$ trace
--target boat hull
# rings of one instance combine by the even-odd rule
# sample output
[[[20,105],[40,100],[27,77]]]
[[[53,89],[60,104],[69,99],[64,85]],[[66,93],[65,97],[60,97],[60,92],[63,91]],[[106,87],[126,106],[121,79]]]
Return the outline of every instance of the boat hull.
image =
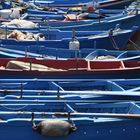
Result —
[[[108,30],[112,28],[115,28],[117,24],[120,24],[121,29],[128,29],[132,27],[133,26],[139,26],[139,20],[140,14],[138,15],[130,15],[129,17],[119,18],[113,19],[106,21],[108,20],[104,21],[106,20],[100,21],[100,20],[97,22],[96,23],[91,21],[88,23],[87,24],[85,23],[77,25],[76,24],[74,25],[71,24],[71,26],[68,22],[67,26],[65,23],[65,25],[60,27],[59,25],[53,25],[53,23],[51,28],[54,29],[56,28],[62,30],[67,30],[71,31],[73,29],[81,31],[85,31],[90,30],[88,31],[97,30]],[[62,23],[61,23],[62,25],[64,24]]]
[[[123,70],[105,71],[99,71],[99,72],[83,70],[71,71],[64,71],[48,72],[30,71],[16,71],[18,70],[12,71],[7,71],[1,70],[0,73],[0,78],[3,79],[7,77],[8,78],[13,78],[15,79],[20,78],[27,79],[32,78],[53,79],[84,79],[84,78],[89,79],[121,79],[125,78],[128,79],[137,78],[135,79],[140,78],[140,76],[139,69],[135,69],[131,70]]]
[[[73,1],[67,0],[63,1],[59,0],[53,1],[47,1],[49,2],[45,1],[39,1],[35,0],[34,3],[37,4],[45,5],[49,6],[58,7],[73,7],[82,6],[84,2],[85,3],[91,2],[91,0],[79,0]],[[99,5],[98,7],[100,8],[113,9],[113,8],[122,9],[126,6],[130,5],[134,0],[110,0],[112,1],[104,0],[99,0]]]
[[[1,135],[0,136],[1,139],[12,140],[10,139],[19,140],[19,139],[22,140],[28,139],[33,140],[47,140],[45,139],[52,140],[57,140],[55,139],[64,140],[69,140],[76,139],[83,140],[87,139],[91,140],[92,139],[96,139],[101,140],[105,138],[109,140],[118,140],[118,139],[122,140],[126,139],[131,140],[136,139],[134,140],[139,140],[140,126],[140,122],[135,120],[131,121],[126,121],[106,122],[97,122],[87,121],[85,120],[80,122],[74,121],[77,127],[77,130],[69,135],[70,136],[62,137],[45,137],[32,130],[32,125],[30,121],[25,121],[19,122],[21,121],[14,122],[10,121],[7,123],[1,123],[0,128]]]
[[[55,40],[36,41],[18,41],[14,39],[2,39],[0,40],[1,44],[6,45],[5,47],[9,49],[19,50],[21,51],[25,51],[28,45],[29,46],[31,46],[27,48],[31,48],[28,50],[32,50],[29,52],[43,54],[47,54],[47,48],[54,48],[58,49],[61,48],[65,49],[69,49],[69,42],[71,41],[70,37],[69,39]],[[93,49],[106,49],[111,50],[120,49],[124,48],[127,43],[129,39],[134,33],[136,31],[131,31],[133,32],[129,32],[116,35],[111,36],[105,35],[107,36],[101,36],[94,38],[94,36],[89,39],[90,38],[79,38],[78,40],[80,44],[80,49],[86,49],[84,48]],[[20,48],[19,46],[20,44]],[[46,46],[46,50],[45,48]],[[12,45],[14,46],[11,46]],[[45,47],[42,47],[43,46]]]

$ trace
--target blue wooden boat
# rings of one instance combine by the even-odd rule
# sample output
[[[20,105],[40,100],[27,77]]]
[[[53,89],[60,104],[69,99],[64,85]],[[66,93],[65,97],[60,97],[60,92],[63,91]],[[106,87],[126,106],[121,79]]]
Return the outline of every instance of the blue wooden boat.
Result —
[[[139,90],[140,88],[140,83],[139,79],[135,80],[82,80],[84,81],[80,80],[79,81],[75,80],[69,80],[65,81],[65,80],[60,81],[58,80],[54,82],[54,80],[32,79],[25,80],[19,79],[11,80],[13,79],[2,79],[0,82],[0,91],[1,95],[0,99],[1,103],[9,103],[16,103],[14,104],[20,103],[18,104],[25,103],[35,103],[35,101],[40,102],[44,102],[48,100],[58,100],[62,102],[65,100],[69,101],[73,100],[78,101],[80,100],[89,102],[92,100],[96,101],[101,100],[104,102],[107,101],[113,101],[115,102],[116,100],[120,101],[135,100],[139,100],[140,98]]]
[[[54,29],[56,28],[62,30],[73,30],[71,29],[80,30],[91,30],[89,31],[96,30],[107,30],[111,28],[113,28],[118,24],[120,24],[120,27],[123,29],[127,29],[132,27],[133,26],[139,26],[139,14],[131,14],[125,13],[127,14],[121,13],[123,14],[115,14],[114,16],[102,18],[103,19],[97,18],[99,19],[85,20],[69,21],[64,21],[60,22],[54,21],[50,22],[52,21],[47,20],[46,23],[42,24],[40,24],[40,28],[44,28],[50,26],[50,28]]]
[[[75,49],[77,48],[71,48],[70,44],[68,43],[73,42],[74,42],[78,40],[79,44],[79,48],[78,49],[82,49],[86,48],[91,49],[106,49],[110,50],[117,49],[121,49],[125,47],[128,42],[129,39],[136,33],[137,29],[138,28],[134,26],[129,30],[113,29],[105,31],[78,31],[74,32],[70,31],[62,31],[55,29],[40,29],[40,31],[33,31],[31,32],[35,34],[32,41],[28,39],[28,38],[24,40],[24,39],[21,40],[15,37],[19,37],[14,35],[17,33],[18,34],[20,34],[16,31],[14,31],[8,35],[4,35],[6,37],[0,39],[1,44],[6,45],[5,47],[9,49],[20,50],[24,51],[27,47],[25,46],[32,46],[29,48],[33,48],[33,53],[37,53],[39,49],[39,48],[43,48],[43,52],[44,54],[47,53],[47,48],[55,48],[60,49],[58,48],[69,49]],[[20,33],[26,36],[27,35],[28,37],[29,32],[22,32]],[[38,40],[40,39],[35,36],[39,36],[39,35],[43,36],[44,39]],[[8,31],[5,31],[5,34],[7,34]],[[9,46],[9,45],[13,45],[14,47]],[[44,47],[44,48],[42,47],[43,45]],[[21,47],[18,46],[20,45]],[[46,50],[45,48],[46,46]]]
[[[138,79],[128,79],[122,80],[124,79],[112,80],[105,80],[87,79],[1,79],[0,82],[0,89],[5,90],[7,91],[11,89],[12,90],[34,90],[35,92],[39,90],[48,90],[48,92],[52,90],[57,90],[59,87],[59,90],[63,91],[67,90],[71,91],[76,90],[80,90],[80,91],[84,90],[99,91],[118,91],[133,90],[140,86],[140,80]]]
[[[63,91],[67,90],[72,91],[78,90],[83,91],[81,90],[101,91],[114,91],[112,90],[119,91],[123,91],[127,89],[124,89],[128,82],[129,84],[128,88],[132,88],[139,87],[139,80],[115,80],[91,80],[87,79],[83,80],[79,79],[80,80],[59,80],[51,79],[53,80],[41,79],[5,79],[1,79],[0,82],[0,89],[4,91],[4,90],[8,91],[9,90],[17,90],[21,91],[21,89],[24,90],[32,90],[35,92],[39,90],[57,90],[59,87],[59,90]],[[31,93],[30,91],[29,95]],[[32,94],[34,94],[33,91]],[[25,93],[26,95],[26,92]]]
[[[32,21],[33,22],[40,25],[41,26],[46,26],[46,22],[48,27],[49,24],[47,23],[51,23],[51,26],[55,26],[54,27],[58,25],[59,27],[60,23],[63,23],[64,25],[68,22],[70,23],[67,25],[75,25],[75,22],[71,22],[74,21],[79,21],[81,22],[80,25],[83,21],[83,24],[85,24],[84,21],[92,21],[96,22],[97,21],[104,20],[106,18],[112,18],[114,19],[115,15],[117,18],[118,14],[120,16],[123,12],[123,14],[129,12],[126,10],[124,10],[116,14],[105,13],[99,12],[101,11],[98,11],[94,13],[80,13],[80,14],[76,12],[73,13],[73,12],[62,14],[48,14],[50,13],[46,14],[30,14],[26,13],[22,15],[21,14],[20,20]],[[2,17],[0,20],[0,21],[5,23],[6,22],[10,22],[14,19],[9,17],[8,18]],[[134,7],[132,10],[133,11]]]
[[[139,62],[140,61],[87,61],[82,59],[66,60],[46,60],[39,58],[40,59],[30,58],[23,58],[11,59],[1,58],[0,61],[0,77],[3,78],[7,77],[16,79],[17,78],[58,78],[65,79],[69,78],[71,79],[76,78],[81,79],[86,78],[93,79],[101,79],[106,78],[104,79],[109,79],[120,78],[118,79],[125,78],[140,78],[139,69],[140,69]]]
[[[55,10],[59,12],[51,11],[51,10],[49,11],[29,9],[27,9],[27,13],[23,14],[21,17],[21,19],[28,20],[30,20],[34,22],[38,22],[40,23],[41,21],[52,20],[67,20],[67,16],[70,16],[70,14],[74,16],[74,13],[77,17],[77,21],[79,19],[78,17],[80,14],[82,18],[83,15],[83,19],[94,19],[101,18],[105,17],[114,16],[114,14],[120,14],[125,11],[123,10],[117,10],[107,9],[109,10],[103,9],[99,9],[97,10],[93,13],[87,13],[87,12],[83,10],[82,12],[81,10],[79,15],[79,11],[75,11],[71,9],[66,9],[63,11],[61,11],[58,9]],[[129,10],[131,10],[130,8]]]
[[[15,29],[19,28],[23,30],[28,30],[44,28],[48,28],[48,27],[52,29],[69,30],[70,32],[73,28],[74,29],[78,31],[83,31],[104,30],[108,30],[112,28],[116,28],[115,27],[118,23],[122,29],[127,29],[132,27],[133,26],[139,26],[139,17],[138,10],[136,9],[129,12],[127,13],[115,14],[109,17],[92,19],[84,20],[77,20],[76,18],[73,20],[72,21],[68,20],[67,21],[61,20],[51,20],[41,21],[38,27],[30,28],[25,28],[19,27],[19,26],[14,24],[14,26],[9,23],[5,25],[0,24],[2,25],[2,27],[8,26],[6,27],[12,27],[10,28]],[[5,20],[0,20],[3,21],[7,21]]]
[[[69,8],[63,9],[61,10],[57,8],[53,8],[52,11],[50,7],[50,9],[47,10],[49,11],[42,9],[33,9],[29,8],[25,11],[28,13],[23,14],[22,18],[23,17],[25,16],[24,20],[25,18],[26,20],[26,14],[28,18],[29,17],[32,17],[33,19],[33,15],[35,17],[36,15],[39,19],[39,17],[43,19],[41,20],[54,19],[64,19],[65,16],[63,15],[68,14],[79,14],[78,12],[80,11],[76,10],[78,11]],[[125,10],[123,9],[114,9],[116,10],[112,9],[98,9],[93,13],[97,14],[95,13],[100,13],[100,14],[104,15],[108,14],[106,15],[117,14],[121,13]],[[51,16],[52,14],[52,18]],[[59,17],[61,18],[58,18]]]
[[[57,7],[77,7],[82,6],[89,2],[91,2],[91,0],[80,0],[72,1],[68,0],[62,1],[63,0],[59,1],[61,0],[50,1],[46,1],[42,0],[43,1],[38,0],[34,0],[29,2],[36,4],[37,5],[43,5]],[[102,8],[102,7],[105,8],[109,8],[107,9],[114,8],[120,8],[120,9],[125,7],[126,6],[130,5],[133,1],[134,0],[99,0],[98,3],[99,6],[97,7]]]
[[[24,57],[28,57],[41,58],[55,60],[64,60],[72,58],[78,59],[76,58],[81,58],[92,61],[92,60],[97,61],[107,60],[118,61],[123,60],[121,61],[126,61],[131,60],[131,61],[135,60],[139,61],[140,57],[140,52],[138,51],[122,51],[99,49],[86,49],[74,50],[64,49],[48,48],[44,47],[46,48],[40,47],[41,48],[36,51],[33,51],[32,47],[30,46],[26,47],[29,48],[24,50],[26,51],[22,51],[14,50],[13,48],[16,46],[9,46],[7,47],[11,48],[11,49],[7,49],[6,50],[7,46],[5,46],[1,47],[0,48],[0,58],[9,58]],[[19,46],[19,48],[22,47],[24,46]],[[36,52],[34,53],[30,53],[32,52]],[[46,50],[46,54],[45,52]]]
[[[37,23],[41,23],[40,24],[46,21],[47,20],[51,20],[55,21],[55,20],[59,22],[60,21],[68,21],[77,20],[100,19],[107,17],[110,17],[116,15],[114,14],[119,14],[133,10],[135,8],[130,8],[122,10],[116,10],[108,9],[110,10],[103,9],[95,10],[92,14],[84,10],[86,9],[81,9],[79,13],[79,11],[75,11],[71,9],[68,8],[61,10],[57,8],[53,8],[51,11],[51,8],[49,8],[46,10],[42,9],[44,8],[36,9],[29,9],[31,8],[25,10],[17,9],[15,7],[15,10],[18,10],[20,13],[20,10],[22,11],[22,14],[19,15],[20,19],[22,19],[30,21]],[[2,10],[0,11],[1,17],[0,21],[7,22],[15,18],[19,18],[13,15],[11,16],[13,9],[9,9],[7,10]]]
[[[22,140],[26,139],[35,140],[46,140],[44,139],[53,140],[57,138],[55,136],[48,133],[44,136],[43,133],[39,133],[37,125],[43,121],[46,123],[39,129],[46,131],[43,129],[48,123],[53,121],[56,127],[65,128],[64,130],[70,130],[57,124],[59,123],[57,122],[69,124],[68,126],[73,126],[73,132],[64,134],[60,137],[56,136],[61,140],[68,139],[66,140],[77,139],[84,140],[85,138],[92,139],[96,139],[100,140],[104,138],[117,140],[118,138],[121,140],[125,139],[132,140],[132,139],[139,140],[139,132],[140,128],[139,119],[140,117],[139,112],[139,103],[135,102],[129,102],[125,103],[103,104],[81,104],[72,106],[68,104],[64,104],[67,108],[59,108],[59,112],[55,112],[56,105],[53,106],[51,105],[47,112],[43,112],[15,111],[0,111],[1,120],[0,131],[3,132],[0,137],[0,138],[8,140],[12,139],[17,140],[21,139]],[[55,131],[52,127],[51,131]],[[23,135],[24,133],[24,137],[20,137]]]
[[[42,58],[46,59],[57,60],[66,60],[72,58],[76,58],[74,59],[81,58],[92,61],[112,61],[121,61],[119,60],[126,61],[130,60],[132,61],[136,60],[139,61],[140,59],[140,52],[138,51],[119,51],[100,49],[86,49],[74,50],[64,49],[58,48],[60,49],[52,48],[48,48],[41,46],[36,50],[32,49],[35,47],[31,46],[26,46],[28,47],[24,49],[26,50],[24,51],[15,50],[16,46],[8,46],[10,45],[6,46],[0,47],[0,58],[8,58],[25,57]],[[20,49],[24,46],[18,46]],[[6,49],[6,48],[10,48],[11,49]],[[36,53],[31,53],[34,52]]]

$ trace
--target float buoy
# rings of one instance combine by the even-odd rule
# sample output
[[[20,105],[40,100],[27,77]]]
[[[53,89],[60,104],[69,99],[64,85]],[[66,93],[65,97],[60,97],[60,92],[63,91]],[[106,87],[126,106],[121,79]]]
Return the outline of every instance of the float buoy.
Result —
[[[37,125],[33,126],[33,130],[37,131],[39,133],[44,136],[48,136],[59,137],[67,136],[72,132],[76,131],[77,127],[76,129],[76,126],[73,125],[66,121],[60,120],[46,120],[41,122]]]

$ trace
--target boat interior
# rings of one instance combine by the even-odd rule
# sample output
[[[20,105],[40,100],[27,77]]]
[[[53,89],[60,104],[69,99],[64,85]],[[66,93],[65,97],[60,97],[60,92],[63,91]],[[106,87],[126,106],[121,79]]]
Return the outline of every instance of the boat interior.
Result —
[[[0,61],[0,68],[3,69],[27,70],[38,70],[45,71],[49,70],[54,71],[79,70],[87,70],[91,71],[102,70],[113,70],[126,69],[133,68],[138,69],[140,65],[140,62],[138,61],[87,61],[82,59],[78,59],[60,60],[49,60],[41,61],[44,59],[40,58],[35,58],[37,59],[31,58],[23,58],[11,59],[1,58]]]

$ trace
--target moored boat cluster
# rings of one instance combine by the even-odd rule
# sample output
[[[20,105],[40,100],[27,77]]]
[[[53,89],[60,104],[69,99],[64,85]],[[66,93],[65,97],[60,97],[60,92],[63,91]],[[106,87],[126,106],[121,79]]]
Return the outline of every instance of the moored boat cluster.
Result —
[[[73,1],[67,0],[1,0],[0,3],[0,139],[5,140],[26,140],[53,140],[57,139],[62,140],[69,140],[76,139],[81,140],[89,139],[103,140],[101,139],[116,140],[139,140],[140,126],[140,60],[139,43],[140,33],[139,29],[140,21],[139,1],[129,0],[77,0]]]

